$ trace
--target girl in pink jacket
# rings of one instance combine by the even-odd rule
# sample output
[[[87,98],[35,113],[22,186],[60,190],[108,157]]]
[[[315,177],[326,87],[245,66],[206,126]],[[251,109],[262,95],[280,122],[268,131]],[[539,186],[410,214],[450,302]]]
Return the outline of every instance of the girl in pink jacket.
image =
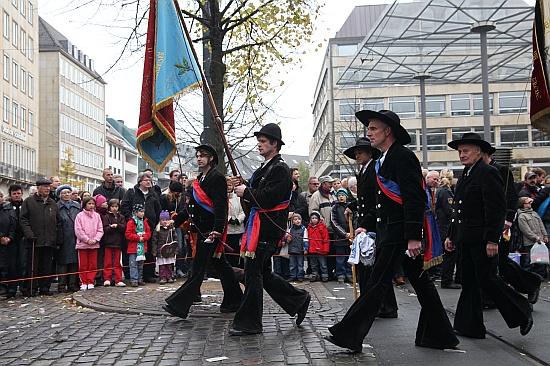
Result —
[[[95,201],[93,197],[85,197],[82,203],[83,210],[76,217],[75,222],[76,248],[78,252],[79,269],[81,282],[81,290],[93,289],[95,276],[97,271],[97,255],[100,244],[99,243],[103,235],[103,227],[100,215],[95,211],[96,205]]]

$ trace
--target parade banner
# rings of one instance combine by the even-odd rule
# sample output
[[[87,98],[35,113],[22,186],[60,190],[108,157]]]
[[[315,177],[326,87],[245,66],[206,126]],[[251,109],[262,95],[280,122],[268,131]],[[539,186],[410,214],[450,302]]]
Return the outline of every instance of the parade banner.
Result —
[[[549,58],[550,36],[550,7],[547,2],[545,5],[543,1],[537,0],[535,7],[535,18],[533,26],[533,65],[531,85],[531,108],[530,113],[532,125],[540,130],[550,133],[550,88],[548,76],[550,56]]]
[[[190,46],[184,33],[182,19],[178,14],[175,0],[151,0],[150,5],[145,53],[140,111],[136,146],[143,158],[156,170],[162,170],[176,152],[176,141],[173,102],[174,98],[178,95],[200,86],[201,76]]]

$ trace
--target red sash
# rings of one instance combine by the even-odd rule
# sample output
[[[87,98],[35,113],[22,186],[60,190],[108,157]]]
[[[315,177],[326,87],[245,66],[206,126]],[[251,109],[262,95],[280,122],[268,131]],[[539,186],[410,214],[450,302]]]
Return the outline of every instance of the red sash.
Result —
[[[287,209],[291,200],[287,200],[279,204],[272,208],[268,209],[261,209],[257,207],[252,207],[248,220],[246,230],[242,237],[241,242],[241,256],[246,256],[254,259],[259,237],[261,222],[260,217],[260,213],[265,213],[274,212]]]
[[[212,200],[200,186],[198,179],[193,182],[193,197],[196,203],[210,213],[214,214],[214,205]],[[228,224],[226,221],[222,235],[221,239],[219,239],[213,257],[220,258],[224,250],[224,244],[227,238],[227,232]],[[202,235],[207,234],[206,232]]]

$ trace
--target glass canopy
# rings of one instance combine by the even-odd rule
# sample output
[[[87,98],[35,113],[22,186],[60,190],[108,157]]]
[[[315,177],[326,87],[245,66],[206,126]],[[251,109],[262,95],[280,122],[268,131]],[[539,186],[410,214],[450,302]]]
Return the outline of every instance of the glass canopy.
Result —
[[[481,83],[481,66],[480,34],[472,31],[472,27],[487,25],[495,28],[487,33],[487,43],[489,74],[489,82],[526,82],[530,77],[532,61],[531,50],[532,24],[534,16],[534,8],[521,0],[415,0],[406,2],[398,1],[388,6],[385,13],[360,44],[357,53],[341,75],[337,83],[341,86],[348,84],[374,86],[411,83],[416,74],[429,74],[429,83]]]

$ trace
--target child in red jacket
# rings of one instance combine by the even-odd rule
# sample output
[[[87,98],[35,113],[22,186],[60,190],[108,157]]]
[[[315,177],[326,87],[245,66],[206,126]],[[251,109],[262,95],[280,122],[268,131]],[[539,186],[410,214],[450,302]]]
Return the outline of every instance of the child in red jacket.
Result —
[[[308,256],[308,260],[311,266],[313,275],[311,279],[312,282],[320,279],[324,282],[328,281],[328,271],[326,257],[329,253],[330,244],[329,239],[329,234],[326,225],[321,220],[320,212],[314,211],[310,215],[308,230],[309,245]]]
[[[127,241],[127,252],[129,259],[129,263],[131,286],[134,287],[145,284],[143,280],[143,266],[145,259],[145,253],[147,250],[147,243],[151,236],[151,230],[147,220],[145,217],[145,210],[143,204],[135,204],[133,207],[133,214],[127,223],[125,234]]]

